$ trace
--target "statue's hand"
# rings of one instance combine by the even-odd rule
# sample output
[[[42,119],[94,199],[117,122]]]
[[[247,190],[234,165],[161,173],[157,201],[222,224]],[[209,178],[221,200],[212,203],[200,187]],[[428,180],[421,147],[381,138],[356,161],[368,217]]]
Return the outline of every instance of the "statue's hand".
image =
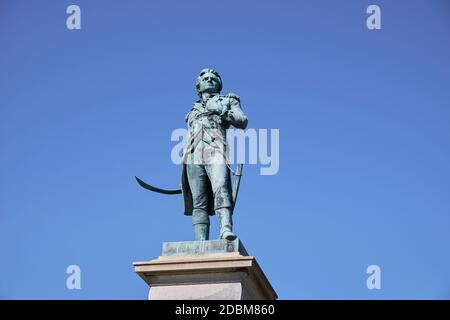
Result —
[[[213,101],[215,100],[209,100],[206,105],[208,111],[209,111],[218,115],[223,115],[229,108],[230,102],[228,98],[224,98],[226,99],[219,100]]]

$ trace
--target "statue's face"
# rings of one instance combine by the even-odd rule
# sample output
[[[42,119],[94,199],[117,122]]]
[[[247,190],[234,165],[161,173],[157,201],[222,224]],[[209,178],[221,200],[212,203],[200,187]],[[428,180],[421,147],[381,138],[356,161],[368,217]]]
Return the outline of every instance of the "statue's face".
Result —
[[[200,78],[199,87],[199,91],[201,92],[214,93],[219,93],[220,88],[220,84],[219,80],[215,74],[211,73],[204,73]]]

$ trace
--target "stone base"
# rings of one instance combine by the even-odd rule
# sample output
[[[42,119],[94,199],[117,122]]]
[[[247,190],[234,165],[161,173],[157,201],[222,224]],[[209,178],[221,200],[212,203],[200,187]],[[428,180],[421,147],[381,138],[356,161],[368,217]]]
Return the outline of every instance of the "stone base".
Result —
[[[193,300],[272,300],[276,299],[277,295],[257,263],[254,257],[248,256],[240,240],[230,241],[222,240],[163,243],[163,255],[154,260],[141,262],[134,262],[135,271],[150,287],[149,300],[176,300],[180,299]]]

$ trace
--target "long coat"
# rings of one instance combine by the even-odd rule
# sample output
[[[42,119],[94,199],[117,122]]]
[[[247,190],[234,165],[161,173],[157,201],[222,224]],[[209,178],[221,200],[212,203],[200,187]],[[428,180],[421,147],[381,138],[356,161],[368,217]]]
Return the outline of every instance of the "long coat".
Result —
[[[234,115],[227,120],[229,121],[228,125],[231,124],[237,128],[245,129],[247,125],[247,119],[245,115],[242,111],[240,104],[240,97],[230,92],[227,96],[219,96],[220,98],[224,97],[230,99],[230,111]],[[193,198],[191,189],[189,183],[187,171],[187,164],[183,163],[182,167],[181,182],[181,188],[184,200],[184,214],[189,216],[192,215],[193,209]],[[207,187],[208,199],[208,206],[207,211],[209,215],[214,215],[214,196],[210,182]],[[231,188],[231,174],[228,174],[228,184]],[[192,109],[194,110],[199,102],[198,100]],[[186,117],[186,121],[188,122],[189,116],[189,112]]]

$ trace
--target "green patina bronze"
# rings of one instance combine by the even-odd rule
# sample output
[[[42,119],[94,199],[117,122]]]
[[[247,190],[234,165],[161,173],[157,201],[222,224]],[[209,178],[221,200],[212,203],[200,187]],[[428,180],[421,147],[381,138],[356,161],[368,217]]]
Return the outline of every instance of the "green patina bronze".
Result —
[[[184,214],[192,217],[195,236],[195,240],[200,241],[209,240],[210,221],[209,217],[213,214],[217,216],[220,229],[219,239],[225,239],[229,241],[234,241],[237,237],[232,230],[232,216],[237,197],[242,169],[242,164],[238,165],[234,187],[231,186],[231,172],[227,157],[227,151],[226,130],[231,126],[241,129],[245,129],[248,121],[241,108],[239,96],[233,93],[221,96],[222,80],[218,72],[212,69],[203,69],[197,78],[196,85],[196,90],[199,97],[185,118],[189,132],[189,139],[184,151],[181,181],[181,189],[171,190],[160,189],[147,184],[136,177],[139,184],[143,187],[152,191],[167,194],[183,194],[184,204]]]

